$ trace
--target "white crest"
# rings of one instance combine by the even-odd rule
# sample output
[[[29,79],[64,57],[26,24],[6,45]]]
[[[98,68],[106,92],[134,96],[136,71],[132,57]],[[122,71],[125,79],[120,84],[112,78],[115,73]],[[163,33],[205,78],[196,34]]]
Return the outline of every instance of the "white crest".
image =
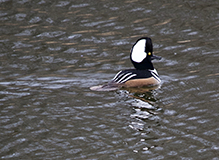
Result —
[[[132,60],[138,63],[142,62],[146,57],[147,55],[145,51],[146,39],[141,39],[143,40],[139,40],[134,46],[132,50],[131,57]]]

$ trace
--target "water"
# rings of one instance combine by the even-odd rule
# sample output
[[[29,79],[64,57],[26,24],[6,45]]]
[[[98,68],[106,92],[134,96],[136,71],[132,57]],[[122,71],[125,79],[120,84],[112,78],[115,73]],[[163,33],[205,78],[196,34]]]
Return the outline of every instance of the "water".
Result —
[[[152,159],[208,159],[215,160],[219,159],[219,121],[218,98],[219,79],[218,64],[219,60],[218,33],[219,22],[218,1],[150,1],[136,0],[114,1],[62,1],[56,0],[52,1],[6,0],[0,0],[0,125],[0,159]],[[158,71],[162,80],[162,84],[160,88],[150,92],[139,89],[135,90],[120,90],[108,92],[93,92],[88,87],[106,83],[120,70],[132,67],[129,57],[129,51],[136,40],[142,36],[150,36],[153,41],[155,54],[163,57],[161,61],[155,61],[154,66]]]

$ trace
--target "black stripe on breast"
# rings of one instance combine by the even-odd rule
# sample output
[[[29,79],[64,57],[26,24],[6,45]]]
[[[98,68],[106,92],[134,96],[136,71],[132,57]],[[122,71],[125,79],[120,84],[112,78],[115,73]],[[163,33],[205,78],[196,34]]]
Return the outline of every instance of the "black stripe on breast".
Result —
[[[154,78],[160,82],[161,82],[161,81],[158,74],[156,70],[155,69],[153,70],[149,70]]]

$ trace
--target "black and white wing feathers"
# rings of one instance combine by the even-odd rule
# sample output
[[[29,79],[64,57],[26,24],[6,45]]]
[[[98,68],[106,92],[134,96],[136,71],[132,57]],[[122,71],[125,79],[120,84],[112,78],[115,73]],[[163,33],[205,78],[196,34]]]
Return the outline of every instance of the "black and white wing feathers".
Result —
[[[112,80],[108,83],[104,85],[96,86],[91,87],[91,90],[102,91],[110,91],[115,90],[119,88],[125,83],[130,80],[139,79],[143,79],[153,77],[159,82],[161,81],[157,72],[154,68],[154,70],[142,70],[131,69],[127,70],[123,70],[118,72]]]
[[[137,79],[141,79],[153,77],[159,82],[161,82],[161,81],[157,72],[156,69],[150,70],[144,70],[128,69],[130,70],[125,70],[118,72],[112,80],[112,82],[119,84],[127,82],[129,80]]]
[[[125,70],[123,71],[118,72],[112,80],[112,82],[117,83],[117,84],[120,83],[124,83],[131,79],[132,79],[138,75],[130,70]]]

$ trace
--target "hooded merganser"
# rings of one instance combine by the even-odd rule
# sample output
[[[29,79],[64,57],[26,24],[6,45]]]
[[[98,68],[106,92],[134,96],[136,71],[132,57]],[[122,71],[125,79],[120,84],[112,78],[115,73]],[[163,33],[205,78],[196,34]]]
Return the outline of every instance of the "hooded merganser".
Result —
[[[131,61],[135,68],[136,69],[131,69],[119,71],[111,81],[105,85],[100,86],[96,86],[89,88],[92,90],[102,91],[107,90],[107,91],[111,90],[115,90],[121,87],[141,87],[145,86],[149,87],[159,85],[161,81],[158,74],[151,61],[155,59],[161,59],[161,57],[153,55],[153,47],[151,38],[145,37],[141,37],[143,38],[138,39],[134,45],[132,47],[130,57]]]

